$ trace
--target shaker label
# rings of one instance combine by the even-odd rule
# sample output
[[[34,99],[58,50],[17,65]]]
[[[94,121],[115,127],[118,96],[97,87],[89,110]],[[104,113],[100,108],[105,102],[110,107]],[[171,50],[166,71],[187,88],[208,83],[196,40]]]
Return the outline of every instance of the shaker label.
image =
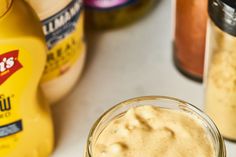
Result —
[[[17,71],[23,67],[19,61],[18,59],[19,51],[17,50],[13,50],[15,51],[11,51],[4,54],[0,55],[0,85],[4,83],[7,79]]]
[[[131,3],[133,3],[137,1],[138,0],[85,0],[85,5],[92,8],[101,9],[109,9],[118,7],[130,4]]]

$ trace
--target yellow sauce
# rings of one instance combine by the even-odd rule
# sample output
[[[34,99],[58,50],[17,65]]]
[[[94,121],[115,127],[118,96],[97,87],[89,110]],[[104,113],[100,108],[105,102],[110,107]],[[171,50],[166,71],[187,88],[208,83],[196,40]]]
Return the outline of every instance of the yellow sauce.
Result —
[[[104,129],[94,144],[94,150],[91,156],[98,157],[156,157],[160,156],[171,157],[215,157],[216,155],[213,145],[204,126],[189,114],[182,111],[172,110],[148,106],[142,106],[138,107],[132,108],[125,113],[112,120]]]

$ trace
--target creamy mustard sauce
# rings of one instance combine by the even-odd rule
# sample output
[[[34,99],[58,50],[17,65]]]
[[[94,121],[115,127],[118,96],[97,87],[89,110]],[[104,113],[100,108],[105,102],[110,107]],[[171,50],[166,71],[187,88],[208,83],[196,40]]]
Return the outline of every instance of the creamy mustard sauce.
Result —
[[[163,157],[214,157],[215,155],[213,145],[205,129],[197,119],[191,117],[191,115],[180,111],[172,110],[149,106],[141,106],[129,110],[123,115],[113,120],[102,132],[98,138],[94,146],[93,153],[92,153],[94,157]]]

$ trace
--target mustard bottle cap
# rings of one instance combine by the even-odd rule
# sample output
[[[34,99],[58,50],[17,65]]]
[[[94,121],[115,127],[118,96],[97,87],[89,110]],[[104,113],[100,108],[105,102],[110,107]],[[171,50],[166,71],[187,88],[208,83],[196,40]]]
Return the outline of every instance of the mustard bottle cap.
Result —
[[[8,10],[11,4],[12,0],[0,0],[0,17],[2,17]]]

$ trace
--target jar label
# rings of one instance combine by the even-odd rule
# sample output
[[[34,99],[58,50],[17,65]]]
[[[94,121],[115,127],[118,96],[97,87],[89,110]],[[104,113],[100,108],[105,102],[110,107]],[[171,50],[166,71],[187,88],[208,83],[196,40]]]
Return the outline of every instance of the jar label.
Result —
[[[104,9],[108,9],[118,7],[132,3],[138,0],[85,0],[85,5],[92,8]]]
[[[42,21],[43,25],[43,28],[49,50],[47,57],[47,62],[43,77],[41,82],[45,82],[51,80],[52,80],[67,72],[68,69],[81,57],[84,52],[85,46],[83,32],[83,25],[82,0],[74,0],[63,9],[54,15]]]

